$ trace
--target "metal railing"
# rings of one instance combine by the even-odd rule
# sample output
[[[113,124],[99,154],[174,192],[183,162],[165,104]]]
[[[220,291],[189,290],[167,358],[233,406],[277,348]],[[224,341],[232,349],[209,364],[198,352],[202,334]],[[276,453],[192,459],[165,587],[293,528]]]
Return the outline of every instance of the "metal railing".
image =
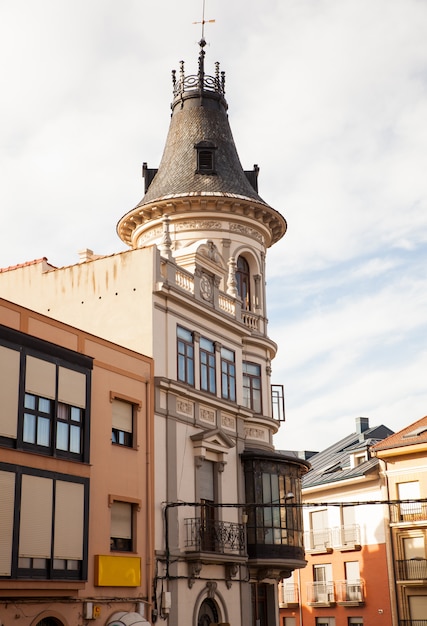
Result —
[[[185,518],[186,536],[186,540],[185,544],[186,548],[196,552],[215,552],[223,554],[238,555],[242,556],[246,555],[246,540],[245,525],[237,523],[209,520],[204,520],[201,518]]]
[[[335,586],[336,584],[337,600],[340,603],[360,603],[364,602],[364,580],[357,580],[351,581],[345,580],[343,581],[336,581]]]
[[[420,557],[414,557],[414,558],[403,560],[396,560],[397,576],[399,580],[427,580],[427,559]]]
[[[331,580],[330,582],[313,582],[307,583],[307,598],[308,604],[331,604],[336,602],[334,584]]]
[[[324,528],[326,529],[306,531],[304,533],[304,546],[307,551],[325,550],[332,547],[332,533],[330,528]]]
[[[407,619],[403,620],[399,620],[399,626],[427,626],[427,619],[413,619],[405,620]]]
[[[410,502],[408,503],[399,503],[401,504],[394,503],[390,504],[390,521],[393,523],[406,522],[427,521],[427,503],[415,502]]]
[[[332,545],[338,547],[342,547],[356,545],[360,545],[360,526],[357,524],[348,525],[337,527],[332,528]]]
[[[360,526],[357,524],[351,524],[351,525],[307,531],[304,534],[304,543],[306,551],[316,551],[327,550],[333,548],[340,548],[360,545],[361,539]]]
[[[298,585],[294,583],[287,583],[283,582],[279,590],[279,602],[281,606],[299,604],[299,592]]]

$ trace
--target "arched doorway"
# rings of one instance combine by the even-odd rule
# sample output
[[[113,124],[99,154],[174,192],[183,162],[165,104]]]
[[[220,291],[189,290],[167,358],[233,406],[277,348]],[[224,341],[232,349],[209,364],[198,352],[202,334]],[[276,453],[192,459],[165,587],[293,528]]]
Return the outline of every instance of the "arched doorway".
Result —
[[[217,605],[215,601],[207,597],[202,603],[199,610],[198,617],[197,626],[210,626],[210,624],[217,623],[219,622],[219,614]]]

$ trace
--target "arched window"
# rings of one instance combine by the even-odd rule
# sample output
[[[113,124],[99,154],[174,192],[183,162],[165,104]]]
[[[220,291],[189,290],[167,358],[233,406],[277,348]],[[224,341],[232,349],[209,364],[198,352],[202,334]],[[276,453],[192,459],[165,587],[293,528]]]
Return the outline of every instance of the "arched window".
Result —
[[[37,623],[37,626],[63,626],[61,622],[57,619],[53,617],[46,617]]]
[[[217,606],[214,600],[207,597],[202,603],[199,610],[197,626],[210,626],[210,624],[214,624],[218,623],[219,619],[219,614]]]
[[[251,300],[250,293],[250,276],[249,265],[245,258],[239,255],[237,262],[236,280],[237,284],[237,288],[238,294],[242,301],[242,305],[243,309],[250,310],[250,304]]]

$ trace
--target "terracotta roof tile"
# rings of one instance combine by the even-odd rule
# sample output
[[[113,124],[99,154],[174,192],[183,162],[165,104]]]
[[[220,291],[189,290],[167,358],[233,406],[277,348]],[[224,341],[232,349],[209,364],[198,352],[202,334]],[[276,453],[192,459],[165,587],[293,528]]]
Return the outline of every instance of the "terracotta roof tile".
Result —
[[[412,445],[422,443],[427,443],[427,416],[425,416],[401,430],[378,443],[372,447],[373,452],[381,450],[385,450],[393,448]]]

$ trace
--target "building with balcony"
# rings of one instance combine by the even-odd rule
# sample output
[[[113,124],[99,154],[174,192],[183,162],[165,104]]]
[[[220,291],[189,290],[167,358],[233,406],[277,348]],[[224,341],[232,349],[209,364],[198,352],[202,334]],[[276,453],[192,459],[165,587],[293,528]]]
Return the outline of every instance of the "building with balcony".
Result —
[[[390,502],[385,507],[384,515],[389,523],[389,563],[390,593],[393,600],[393,626],[427,626],[427,466],[426,462],[427,444],[427,416],[419,420],[373,446],[372,453],[380,462],[384,478],[383,499]]]
[[[58,320],[62,320],[155,359],[154,409],[155,413],[155,561],[150,621],[163,620],[170,626],[216,624],[271,626],[279,624],[277,581],[305,565],[301,508],[290,506],[301,502],[301,479],[310,466],[305,460],[275,452],[272,439],[284,417],[283,385],[271,379],[272,363],[278,348],[267,332],[266,253],[286,233],[286,220],[258,194],[258,165],[245,172],[240,162],[229,126],[224,77],[217,63],[212,75],[205,73],[205,40],[201,40],[196,74],[186,74],[183,63],[173,77],[172,117],[163,155],[158,170],[144,165],[145,195],[139,203],[118,221],[117,232],[130,250],[106,257],[83,251],[78,264],[58,269],[42,259],[0,271],[0,288],[6,297]]]
[[[392,434],[391,430],[384,426],[370,427],[368,418],[361,417],[356,419],[356,431],[324,450],[310,456],[311,470],[303,477],[304,542],[307,564],[305,569],[294,572],[289,579],[283,579],[279,585],[280,614],[283,626],[303,626],[309,624],[333,626],[369,626],[373,624],[389,625],[391,618],[386,547],[386,527],[384,522],[382,505],[377,505],[382,496],[382,483],[378,459],[370,455],[370,446]]]
[[[129,623],[144,626],[151,603],[151,588],[154,571],[153,484],[153,364],[151,359],[0,298],[0,624],[11,624],[18,620],[23,626],[54,626],[78,624],[97,618],[104,625]]]

